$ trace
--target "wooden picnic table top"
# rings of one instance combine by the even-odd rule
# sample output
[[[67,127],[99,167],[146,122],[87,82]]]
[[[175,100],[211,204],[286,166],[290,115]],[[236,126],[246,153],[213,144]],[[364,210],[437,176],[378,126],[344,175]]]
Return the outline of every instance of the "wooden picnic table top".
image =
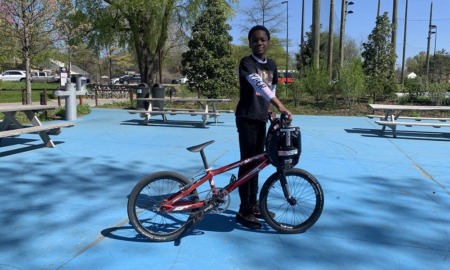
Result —
[[[408,110],[429,111],[450,111],[450,106],[431,106],[411,105],[400,105],[380,104],[369,104],[370,107],[375,110]]]
[[[58,106],[54,105],[0,105],[0,112],[8,112],[27,111],[35,111],[48,110],[52,110],[58,108]]]

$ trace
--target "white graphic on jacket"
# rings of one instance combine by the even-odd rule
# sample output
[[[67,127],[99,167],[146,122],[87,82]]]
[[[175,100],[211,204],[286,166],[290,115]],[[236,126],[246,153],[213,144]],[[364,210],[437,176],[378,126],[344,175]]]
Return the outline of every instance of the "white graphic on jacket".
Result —
[[[261,75],[254,73],[250,74],[246,77],[247,79],[254,89],[256,93],[256,95],[262,95],[265,100],[269,101],[273,98],[275,97],[276,87],[277,86],[270,83],[271,88],[267,82],[271,82],[271,78],[270,73],[269,75],[267,71],[262,71],[260,70]]]

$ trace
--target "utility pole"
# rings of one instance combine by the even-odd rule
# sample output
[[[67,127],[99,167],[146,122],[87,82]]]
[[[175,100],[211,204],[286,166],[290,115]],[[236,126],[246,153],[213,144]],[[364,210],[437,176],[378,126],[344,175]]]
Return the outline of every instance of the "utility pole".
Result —
[[[330,9],[329,24],[329,28],[328,47],[328,61],[327,65],[329,70],[329,76],[330,82],[332,81],[333,77],[333,50],[334,22],[334,0],[330,0]]]
[[[300,57],[299,62],[300,62],[299,66],[301,67],[303,63],[302,55],[303,51],[304,41],[304,28],[305,8],[305,4],[304,0],[302,0],[302,14],[301,29],[301,33],[300,50]]]
[[[344,64],[344,47],[345,35],[345,31],[346,15],[349,14],[354,13],[351,11],[347,11],[348,4],[349,5],[353,5],[354,3],[350,1],[349,3],[347,0],[342,0],[341,13],[340,35],[339,53],[340,67],[341,68],[343,68]]]
[[[319,69],[319,63],[320,43],[320,0],[313,0],[313,12],[312,16],[313,20],[313,30],[312,28],[313,36],[313,66],[315,69]]]
[[[285,77],[285,83],[287,83],[288,77],[288,68],[289,50],[288,44],[289,38],[289,34],[288,36],[289,31],[288,29],[289,15],[288,10],[289,12],[289,3],[288,1],[284,1],[280,3],[282,4],[286,4],[286,60]]]
[[[427,45],[426,62],[426,74],[427,82],[429,79],[429,57],[430,43],[432,28],[432,16],[433,6],[433,2],[431,2],[430,12],[429,27],[427,41]]]
[[[403,48],[402,64],[401,77],[401,84],[404,85],[404,77],[405,61],[406,49],[407,31],[408,12],[408,0],[406,0],[405,15],[404,31]]]
[[[397,14],[398,8],[398,0],[393,0],[393,11],[392,22],[393,26],[392,33],[392,40],[391,40],[393,47],[394,53],[396,53],[396,45],[397,27],[397,22],[398,18]],[[394,61],[393,65],[393,69],[395,72],[395,68],[396,64]]]
[[[378,0],[378,6],[377,13],[377,17],[381,16],[380,15],[380,12],[381,0]]]

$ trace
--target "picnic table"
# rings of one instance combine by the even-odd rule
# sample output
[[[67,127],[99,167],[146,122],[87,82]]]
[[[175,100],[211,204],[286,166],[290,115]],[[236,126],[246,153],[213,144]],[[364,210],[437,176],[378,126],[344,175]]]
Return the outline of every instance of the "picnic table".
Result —
[[[148,103],[145,107],[148,109],[128,110],[129,113],[134,114],[139,113],[142,118],[144,118],[144,124],[149,125],[150,118],[154,115],[161,115],[164,122],[168,122],[167,115],[174,115],[181,114],[195,116],[201,116],[202,120],[200,126],[205,127],[207,122],[211,117],[214,118],[215,123],[217,123],[221,112],[233,112],[230,110],[218,110],[216,104],[220,102],[229,102],[231,99],[217,99],[195,98],[172,98],[168,99],[164,98],[137,98],[136,100]],[[165,107],[168,103],[184,103],[184,108],[173,107],[175,108]],[[187,108],[189,103],[197,104],[197,108]]]
[[[385,112],[381,115],[374,114],[366,116],[372,118],[380,118],[376,123],[382,126],[381,133],[383,134],[387,126],[391,129],[393,133],[393,137],[397,137],[397,126],[401,125],[409,127],[416,126],[428,126],[436,128],[445,127],[450,127],[450,123],[444,123],[450,120],[450,118],[440,117],[403,116],[403,113],[407,111],[450,111],[450,106],[428,106],[406,105],[375,104],[368,104],[374,111],[380,111]]]
[[[49,135],[58,135],[63,127],[70,127],[76,125],[72,122],[63,122],[43,125],[36,114],[41,111],[58,109],[58,106],[48,105],[0,105],[0,113],[4,114],[4,119],[0,123],[0,139],[8,137],[15,137],[27,133],[38,133],[46,147],[54,147],[55,145]],[[23,112],[31,123],[28,125],[24,125],[19,122],[17,118],[17,112]]]

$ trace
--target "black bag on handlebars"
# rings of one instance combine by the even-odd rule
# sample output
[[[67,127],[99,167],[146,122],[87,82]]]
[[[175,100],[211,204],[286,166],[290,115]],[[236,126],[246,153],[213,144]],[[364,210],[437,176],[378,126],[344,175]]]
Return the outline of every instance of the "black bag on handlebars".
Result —
[[[276,167],[282,169],[290,169],[294,167],[299,161],[301,152],[301,133],[299,127],[283,127],[280,120],[276,119],[270,126],[268,132],[266,140],[266,151],[269,157],[271,164]]]

